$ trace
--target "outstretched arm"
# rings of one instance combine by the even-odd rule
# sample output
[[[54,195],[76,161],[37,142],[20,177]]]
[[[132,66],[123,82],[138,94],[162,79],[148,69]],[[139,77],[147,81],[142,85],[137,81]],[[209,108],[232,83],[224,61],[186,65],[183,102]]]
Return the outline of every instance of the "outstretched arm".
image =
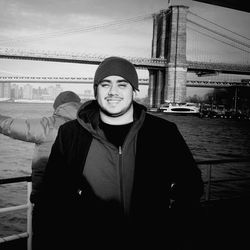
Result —
[[[47,118],[45,117],[38,119],[28,119],[14,118],[7,116],[0,115],[0,133],[1,133],[14,139],[22,140],[23,141],[30,142],[38,144],[44,141],[48,132],[49,128],[49,124],[53,122],[53,118],[51,117]]]

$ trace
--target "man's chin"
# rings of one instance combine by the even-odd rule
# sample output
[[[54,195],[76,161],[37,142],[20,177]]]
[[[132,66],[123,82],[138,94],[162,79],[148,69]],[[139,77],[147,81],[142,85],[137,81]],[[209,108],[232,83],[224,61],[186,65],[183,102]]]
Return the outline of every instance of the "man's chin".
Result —
[[[124,114],[126,111],[122,110],[107,109],[102,109],[102,112],[108,116],[113,117],[118,117]]]
[[[126,112],[123,111],[119,111],[121,112],[107,112],[107,114],[111,117],[118,117],[124,114]]]

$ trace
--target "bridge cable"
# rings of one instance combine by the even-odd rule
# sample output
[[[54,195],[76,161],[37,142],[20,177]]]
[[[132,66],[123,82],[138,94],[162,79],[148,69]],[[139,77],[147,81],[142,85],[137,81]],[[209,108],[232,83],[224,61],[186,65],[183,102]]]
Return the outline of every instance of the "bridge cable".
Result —
[[[218,32],[204,26],[195,22],[190,20],[191,19],[187,19],[189,23],[191,23],[200,27],[211,32],[223,37],[234,42],[242,45],[246,47],[250,48],[250,45],[242,42],[236,39],[231,38],[226,35],[224,35]]]
[[[240,50],[244,52],[246,52],[250,54],[250,51],[248,51],[238,47],[238,46],[233,45],[229,43],[219,39],[207,34],[208,33],[204,33],[202,32],[197,30],[190,27],[188,27],[194,31],[206,36],[218,41],[231,46]]]
[[[7,42],[18,42],[35,40],[40,39],[38,40],[52,38],[64,35],[68,35],[76,33],[82,33],[89,32],[105,28],[116,27],[124,24],[128,24],[130,23],[143,21],[149,19],[151,19],[153,14],[146,14],[148,15],[144,15],[130,18],[107,22],[102,24],[88,26],[84,28],[67,29],[56,32],[50,33],[44,33],[36,35],[38,36],[29,37],[25,37],[17,39],[0,39],[0,43]]]
[[[195,16],[208,22],[213,24],[214,25],[226,30],[232,33],[241,37],[250,41],[250,38],[247,37],[237,33],[222,26],[212,21],[202,17],[190,11],[189,12],[189,13]]]

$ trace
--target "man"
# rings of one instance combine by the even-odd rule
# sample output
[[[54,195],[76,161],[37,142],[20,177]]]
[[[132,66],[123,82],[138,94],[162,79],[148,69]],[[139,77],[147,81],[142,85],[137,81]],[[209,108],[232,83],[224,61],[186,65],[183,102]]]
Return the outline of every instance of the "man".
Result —
[[[88,245],[87,249],[103,248],[118,249],[125,247],[150,247],[157,249],[169,246],[171,250],[176,245],[180,250],[178,241],[184,241],[185,235],[184,228],[191,228],[187,219],[195,213],[191,213],[196,207],[203,192],[203,184],[200,171],[197,167],[191,153],[176,126],[172,123],[147,113],[145,107],[133,101],[133,93],[138,90],[138,77],[134,66],[127,60],[117,57],[108,57],[100,64],[96,71],[94,79],[94,91],[96,99],[83,104],[77,113],[77,119],[61,126],[51,152],[46,170],[43,194],[40,203],[40,212],[45,218],[40,226],[41,234],[40,244],[41,248],[63,246],[74,249],[83,249]],[[175,200],[174,212],[170,211],[170,200]],[[185,243],[186,250],[189,243]]]
[[[34,119],[30,119],[14,118],[7,116],[0,115],[0,133],[1,133],[12,138],[28,142],[35,143],[35,148],[33,157],[32,162],[32,186],[31,201],[34,203],[39,192],[42,181],[44,171],[50,152],[58,131],[59,126],[66,122],[76,118],[77,111],[81,104],[81,100],[78,95],[71,91],[64,91],[59,94],[56,98],[53,105],[54,111],[53,115],[49,117],[45,117]]]
[[[33,228],[33,243],[35,246],[36,240],[36,229],[39,225],[42,218],[36,212],[36,204],[40,193],[44,172],[52,146],[56,137],[59,127],[66,122],[67,122],[76,118],[77,111],[81,104],[81,100],[78,95],[71,91],[63,91],[56,98],[53,105],[54,111],[53,115],[49,117],[45,117],[34,119],[30,119],[14,118],[7,116],[0,115],[0,133],[1,133],[12,138],[28,142],[35,143],[35,145],[31,167],[32,185],[32,191],[30,197],[31,202],[34,204],[33,209],[33,216],[32,220]]]

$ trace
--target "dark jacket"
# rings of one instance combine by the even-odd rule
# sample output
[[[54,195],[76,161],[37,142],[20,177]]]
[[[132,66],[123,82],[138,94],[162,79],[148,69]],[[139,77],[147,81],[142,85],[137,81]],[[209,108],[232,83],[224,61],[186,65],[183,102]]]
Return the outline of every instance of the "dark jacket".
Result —
[[[173,236],[183,231],[188,222],[184,220],[193,216],[193,212],[196,207],[203,192],[203,184],[200,171],[197,167],[190,151],[175,124],[145,112],[144,107],[134,102],[134,109],[138,119],[144,119],[136,134],[136,148],[134,172],[129,214],[124,214],[119,205],[120,200],[104,199],[97,194],[83,173],[86,160],[95,136],[83,127],[77,119],[61,126],[50,156],[46,170],[43,194],[40,201],[40,213],[46,215],[40,225],[41,235],[43,235],[42,242],[48,242],[49,246],[54,242],[57,246],[61,239],[67,239],[63,244],[70,245],[75,243],[75,247],[84,244],[93,244],[92,246],[105,246],[120,249],[119,244],[130,246],[131,242],[138,243],[138,246],[148,246],[175,243]],[[94,112],[90,112],[88,116],[92,123],[94,128],[98,129],[98,108]],[[175,212],[170,212],[170,199],[175,199]],[[167,233],[172,231],[173,235],[166,239]],[[90,105],[97,107],[94,100]],[[80,109],[78,114],[82,114]],[[174,190],[170,188],[174,185]],[[144,112],[145,116],[140,115]]]

